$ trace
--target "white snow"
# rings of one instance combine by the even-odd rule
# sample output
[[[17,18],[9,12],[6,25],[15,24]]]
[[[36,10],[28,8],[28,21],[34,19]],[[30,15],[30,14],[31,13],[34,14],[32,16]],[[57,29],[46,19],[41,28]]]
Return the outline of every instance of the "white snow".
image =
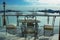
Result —
[[[52,38],[52,40],[59,40],[59,34],[55,34]]]
[[[25,40],[25,38],[21,37],[16,37],[18,36],[14,35],[7,33],[7,34],[4,32],[0,32],[0,39],[1,37],[6,39],[3,40]],[[40,36],[39,39],[49,38],[47,39],[51,40],[58,40],[59,36],[58,34],[53,35],[55,36],[48,37],[44,36]],[[35,38],[33,37],[31,38],[29,39],[32,40]]]

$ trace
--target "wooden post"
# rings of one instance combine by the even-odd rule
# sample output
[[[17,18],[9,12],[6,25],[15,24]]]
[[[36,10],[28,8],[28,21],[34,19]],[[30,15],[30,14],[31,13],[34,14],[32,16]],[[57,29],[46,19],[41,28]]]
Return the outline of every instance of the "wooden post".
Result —
[[[56,16],[53,17],[53,22],[52,23],[53,27],[52,34],[53,32],[52,36],[54,33],[54,25]]]
[[[49,17],[48,15],[47,24],[49,24]]]

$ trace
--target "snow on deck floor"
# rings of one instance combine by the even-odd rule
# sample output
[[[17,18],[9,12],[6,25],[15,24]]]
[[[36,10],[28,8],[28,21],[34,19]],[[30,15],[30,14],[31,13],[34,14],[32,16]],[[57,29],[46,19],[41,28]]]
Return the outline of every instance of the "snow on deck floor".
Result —
[[[12,35],[7,33],[7,36],[5,32],[0,32],[0,40],[25,40],[25,38],[17,37],[16,35]],[[40,35],[39,40],[58,40],[59,36],[60,35],[56,34],[55,35],[51,37],[47,37],[41,36]],[[35,38],[33,37],[29,40],[33,40]]]
[[[52,40],[59,40],[59,34],[55,34],[52,38]]]

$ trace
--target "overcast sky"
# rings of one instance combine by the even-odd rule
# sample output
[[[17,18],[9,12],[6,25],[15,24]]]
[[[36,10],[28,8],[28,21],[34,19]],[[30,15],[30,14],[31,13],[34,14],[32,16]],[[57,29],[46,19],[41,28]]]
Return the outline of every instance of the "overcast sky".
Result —
[[[4,1],[8,4],[12,4],[10,5],[14,4],[17,5],[15,4],[20,5],[46,5],[44,4],[49,5],[59,5],[60,4],[60,0],[6,0]],[[0,5],[3,1],[5,0],[0,0]]]
[[[43,9],[47,8],[51,9],[49,8],[53,9],[51,8],[56,9],[60,9],[60,0],[5,0],[7,8],[6,6],[6,9],[25,9],[25,8],[29,9],[29,7],[32,8],[39,8],[37,9],[41,8]],[[2,8],[2,4],[4,0],[0,0],[0,11]]]

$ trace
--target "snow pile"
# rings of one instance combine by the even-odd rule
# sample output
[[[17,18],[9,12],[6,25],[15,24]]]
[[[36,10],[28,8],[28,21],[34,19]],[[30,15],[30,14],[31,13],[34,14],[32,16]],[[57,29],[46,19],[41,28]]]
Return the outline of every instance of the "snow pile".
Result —
[[[59,40],[59,34],[55,34],[52,38],[52,40]]]
[[[14,35],[7,33],[6,35],[6,32],[0,32],[0,40],[25,40],[25,38],[23,37],[18,37],[15,35]],[[56,34],[55,35],[50,37],[41,36],[37,39],[42,40],[58,40],[59,36],[60,35]],[[35,38],[33,37],[31,38],[29,39],[32,40]]]
[[[0,32],[0,40],[4,40],[11,39],[13,37],[15,37],[15,35],[12,35],[8,33],[4,32]]]

